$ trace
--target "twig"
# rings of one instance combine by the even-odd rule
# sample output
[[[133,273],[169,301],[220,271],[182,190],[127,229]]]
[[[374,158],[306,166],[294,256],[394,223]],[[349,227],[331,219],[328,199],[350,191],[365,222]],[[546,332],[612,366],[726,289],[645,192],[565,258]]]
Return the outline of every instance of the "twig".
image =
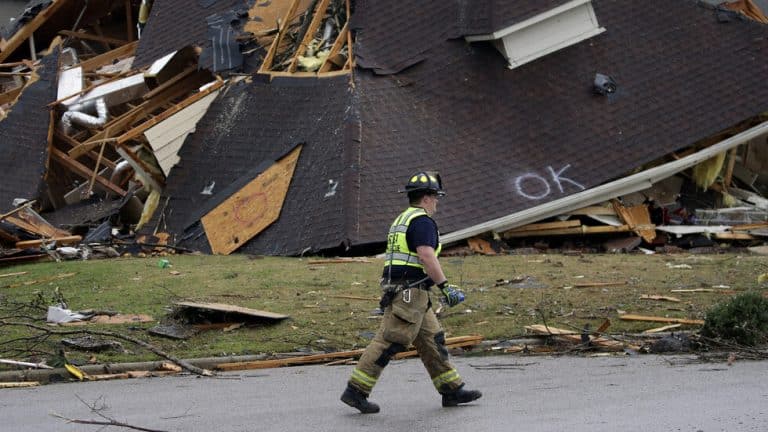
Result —
[[[162,430],[146,428],[132,425],[122,422],[117,421],[105,415],[100,412],[102,408],[98,408],[94,405],[88,404],[77,395],[75,396],[94,413],[105,420],[104,421],[96,420],[92,420],[74,419],[62,416],[61,414],[51,413],[50,415],[67,421],[68,423],[85,424],[104,426],[112,426],[128,428],[130,429],[148,432],[168,432]]]
[[[135,338],[117,333],[105,331],[81,329],[73,330],[52,330],[44,327],[29,323],[11,322],[0,320],[0,325],[23,326],[36,329],[49,334],[63,335],[80,334],[86,334],[112,337],[128,341],[143,347],[161,357],[168,359],[186,370],[192,373],[204,376],[211,376],[214,374],[211,371],[194,366],[188,362],[166,353],[146,342]]]

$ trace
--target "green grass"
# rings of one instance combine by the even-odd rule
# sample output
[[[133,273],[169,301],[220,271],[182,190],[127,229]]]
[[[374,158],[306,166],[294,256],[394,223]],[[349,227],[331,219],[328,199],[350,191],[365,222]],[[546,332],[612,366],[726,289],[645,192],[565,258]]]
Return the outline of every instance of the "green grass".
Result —
[[[225,303],[290,315],[289,319],[273,324],[251,324],[229,332],[209,330],[183,341],[153,336],[145,331],[157,323],[90,326],[82,327],[116,332],[142,339],[179,358],[188,358],[296,351],[309,348],[317,350],[345,350],[363,347],[369,342],[362,334],[375,331],[380,320],[370,317],[377,304],[382,260],[372,258],[370,263],[354,263],[309,265],[309,259],[271,257],[170,255],[171,268],[159,268],[159,257],[41,263],[3,268],[0,274],[27,271],[24,275],[0,278],[0,316],[4,321],[44,323],[45,306],[54,302],[56,291],[65,298],[71,310],[111,310],[125,314],[147,314],[159,321],[167,317],[175,300]],[[594,330],[608,317],[612,322],[609,333],[639,332],[662,324],[618,320],[619,311],[636,314],[703,319],[711,306],[730,297],[720,292],[670,293],[672,289],[709,288],[726,284],[735,293],[758,289],[756,276],[767,271],[764,257],[734,255],[552,255],[443,257],[442,262],[451,283],[459,284],[467,293],[467,301],[444,315],[441,320],[449,336],[479,334],[488,339],[508,339],[525,334],[524,326],[544,322],[556,327],[580,328],[588,322]],[[30,350],[28,342],[16,339],[34,334],[26,327],[0,325],[0,358],[23,360],[27,350],[42,358],[56,351],[60,337],[54,336]],[[157,359],[156,355],[123,341],[126,352],[107,352],[95,354],[98,361],[140,361]],[[639,299],[642,294],[672,295],[681,298],[680,304]],[[574,283],[615,281],[618,285],[577,288]],[[44,282],[23,284],[66,273],[76,275]],[[91,353],[68,352],[71,359],[85,360]],[[521,284],[503,284],[496,281],[527,278]],[[689,264],[693,269],[671,269],[668,264]],[[364,297],[371,300],[348,299],[342,296]],[[53,328],[70,330],[74,327]]]

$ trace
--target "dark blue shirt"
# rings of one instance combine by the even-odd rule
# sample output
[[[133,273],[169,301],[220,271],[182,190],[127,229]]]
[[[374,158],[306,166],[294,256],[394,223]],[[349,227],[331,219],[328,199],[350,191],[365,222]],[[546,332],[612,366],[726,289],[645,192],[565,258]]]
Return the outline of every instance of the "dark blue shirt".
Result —
[[[417,253],[417,247],[422,246],[428,246],[437,249],[438,245],[438,230],[437,225],[431,217],[427,216],[418,216],[411,220],[406,233],[406,238],[409,250],[413,253]],[[385,266],[383,272],[382,277],[396,283],[417,281],[426,277],[426,273],[421,269],[409,266],[400,266],[396,265],[391,267],[391,274],[389,266]],[[433,284],[432,280],[427,280],[428,286]]]

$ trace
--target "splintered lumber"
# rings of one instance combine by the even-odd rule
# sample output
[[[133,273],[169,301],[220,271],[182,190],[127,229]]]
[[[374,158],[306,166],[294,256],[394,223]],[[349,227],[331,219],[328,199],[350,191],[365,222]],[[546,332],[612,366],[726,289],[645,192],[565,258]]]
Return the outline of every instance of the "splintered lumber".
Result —
[[[36,381],[31,381],[33,382],[4,382],[0,383],[0,388],[23,388],[39,386],[41,384],[40,383]]]
[[[283,18],[279,23],[278,35],[274,39],[266,55],[258,72],[261,73],[267,73],[272,69],[274,58],[283,39],[288,32],[288,29],[295,16],[295,14],[302,0],[293,0],[289,8],[286,12]]]
[[[55,242],[58,244],[68,245],[69,244],[76,244],[82,241],[82,237],[78,235],[71,235],[67,236],[47,238],[43,239],[20,241],[15,243],[15,247],[18,249],[33,248],[42,246],[43,244]]]
[[[507,231],[501,236],[506,239],[531,236],[564,235],[578,235],[609,233],[628,232],[633,230],[628,225],[612,226],[592,226],[583,225],[575,227],[558,229],[551,229],[511,232]]]
[[[679,318],[661,317],[655,316],[647,316],[632,314],[625,314],[618,317],[623,320],[636,321],[661,322],[666,323],[686,324],[695,325],[704,325],[704,320],[693,319]]]
[[[525,326],[525,329],[529,330],[537,334],[554,336],[558,339],[568,342],[578,344],[582,343],[582,333],[561,329],[549,326],[537,324],[535,325]],[[610,350],[622,350],[625,345],[621,342],[603,337],[598,337],[589,335],[589,343],[598,347]]]
[[[484,239],[476,237],[467,239],[467,243],[469,247],[473,252],[480,253],[486,255],[497,255],[496,252],[488,241]]]
[[[654,295],[641,295],[640,299],[649,300],[657,300],[674,302],[678,302],[682,301],[679,298],[670,296]]]
[[[301,42],[297,45],[290,63],[288,69],[289,72],[296,72],[298,57],[304,54],[309,44],[314,37],[320,24],[325,16],[329,0],[319,0],[314,12],[313,17]]]
[[[671,324],[664,326],[650,329],[643,331],[643,333],[650,334],[657,333],[681,327],[683,325],[681,324]]]
[[[118,314],[114,315],[97,315],[86,321],[74,321],[58,324],[62,326],[82,326],[92,324],[115,324],[138,323],[143,323],[156,321],[151,316],[143,314]]]
[[[256,369],[272,368],[296,365],[300,365],[322,363],[344,359],[356,358],[363,354],[366,349],[359,349],[357,350],[319,354],[272,360],[265,360],[246,362],[224,363],[216,365],[215,369],[225,371]],[[450,338],[446,339],[446,348],[454,348],[478,345],[483,340],[482,336],[463,336]],[[411,350],[395,355],[395,359],[409,358],[418,355],[417,351]]]
[[[23,271],[21,272],[16,272],[4,274],[1,274],[0,277],[1,278],[16,276],[27,274],[29,272]]]
[[[337,55],[341,50],[347,41],[347,35],[349,31],[349,21],[347,21],[338,35],[328,55],[317,72],[320,74],[330,71],[332,63],[330,59]]]
[[[4,62],[11,54],[33,35],[33,33],[45,23],[55,13],[64,6],[73,3],[66,0],[53,0],[53,2],[39,13],[22,27],[8,40],[0,40],[0,63]]]
[[[508,230],[505,232],[520,232],[535,231],[553,229],[569,228],[581,226],[581,221],[576,219],[577,220],[570,220],[551,222],[538,223],[530,224]]]
[[[364,258],[336,258],[334,259],[320,259],[308,260],[307,264],[310,265],[328,264],[341,263],[371,263],[372,261],[368,259]]]
[[[289,317],[288,315],[281,314],[249,308],[238,306],[219,303],[201,303],[185,301],[180,302],[176,302],[173,304],[183,307],[209,310],[247,315],[259,318],[265,318],[279,320],[285,319]]]
[[[61,35],[78,39],[102,42],[113,45],[121,46],[125,45],[129,43],[129,41],[102,36],[89,34],[90,33],[79,32],[68,30],[60,30],[59,33]]]
[[[55,148],[50,148],[51,154],[55,159],[74,172],[86,179],[91,177],[93,170],[92,170],[60,150]],[[95,181],[109,190],[123,197],[128,193],[118,186],[100,176],[96,176]],[[82,153],[87,153],[88,149],[84,149]]]
[[[624,223],[626,223],[632,230],[646,241],[650,243],[655,239],[656,235],[655,225],[651,224],[650,214],[647,205],[642,204],[628,207],[624,206],[616,200],[612,200],[612,204],[614,209]]]
[[[302,147],[300,144],[287,155],[268,168],[241,189],[229,197],[215,208],[202,217],[201,221],[213,253],[227,255],[234,251],[277,220],[281,211]]]

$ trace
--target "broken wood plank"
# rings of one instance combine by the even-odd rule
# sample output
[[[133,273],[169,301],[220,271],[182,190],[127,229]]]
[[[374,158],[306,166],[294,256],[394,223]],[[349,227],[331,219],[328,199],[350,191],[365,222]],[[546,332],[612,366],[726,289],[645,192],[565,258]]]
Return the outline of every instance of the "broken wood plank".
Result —
[[[162,112],[161,114],[155,116],[126,132],[116,138],[116,143],[121,144],[126,142],[139,136],[154,126],[164,121],[185,108],[199,101],[224,86],[224,81],[218,81],[213,84],[204,90],[194,94],[176,104],[171,108]]]
[[[724,232],[720,233],[715,233],[715,238],[719,240],[756,240],[756,237],[750,234],[742,232]]]
[[[6,217],[7,221],[29,232],[40,236],[49,238],[58,237],[65,237],[70,235],[69,232],[55,227],[29,207],[25,207],[14,215]]]
[[[294,172],[302,148],[300,144],[287,155],[268,168],[245,186],[216,207],[200,219],[213,253],[228,255],[273,223],[278,218]]]
[[[203,309],[223,312],[243,314],[259,318],[265,318],[279,320],[289,318],[289,315],[280,314],[271,312],[254,309],[233,305],[218,303],[200,303],[196,302],[183,301],[173,303],[179,306],[198,309]]]
[[[10,216],[12,216],[17,213],[29,207],[35,203],[36,201],[34,200],[30,200],[32,201],[28,201],[22,205],[4,214],[0,215],[0,221],[5,219]]]
[[[324,17],[328,6],[329,0],[319,0],[319,2],[314,10],[312,19],[304,35],[302,40],[295,48],[294,54],[287,69],[288,72],[295,72],[297,67],[298,57],[304,55],[310,42],[314,39],[316,32]]]
[[[538,334],[555,336],[559,339],[576,344],[582,344],[582,333],[571,331],[544,325],[529,325],[524,328]],[[625,345],[621,342],[603,337],[596,337],[588,334],[589,339],[589,343],[599,347],[611,350],[622,350]]]
[[[15,243],[15,247],[19,249],[32,248],[40,247],[45,244],[55,242],[58,244],[67,245],[76,244],[82,241],[82,236],[76,235],[68,235],[70,236],[48,238],[44,239],[29,240],[21,241]]]
[[[64,142],[71,148],[77,147],[80,143],[71,137],[68,136],[62,132],[55,128],[54,129],[54,137]],[[103,165],[112,170],[116,169],[116,164],[112,161],[107,158],[104,158],[100,161]],[[91,150],[84,154],[94,161],[98,160],[98,153]]]
[[[369,297],[356,296],[348,295],[331,295],[327,297],[334,298],[346,299],[355,300],[373,301],[377,301],[381,300],[379,298]]]
[[[279,22],[279,27],[277,36],[274,38],[258,72],[263,73],[270,71],[273,65],[272,65],[279,46],[287,33],[290,26],[290,22],[295,18],[295,14],[302,0],[292,0],[291,5],[283,17]]]
[[[664,326],[650,329],[643,331],[643,333],[650,334],[657,333],[681,327],[683,325],[681,324],[671,324]]]
[[[2,105],[15,102],[18,97],[21,93],[24,87],[25,86],[20,86],[0,94],[0,105]]]
[[[345,263],[371,263],[372,261],[366,258],[335,258],[333,259],[311,259],[307,261],[307,265],[331,264],[340,263],[338,264]]]
[[[93,171],[65,153],[55,148],[51,148],[51,154],[55,159],[74,172],[87,180]],[[96,176],[96,180],[101,185],[122,197],[126,195],[127,192],[118,186],[100,176]]]
[[[140,323],[155,322],[154,318],[145,314],[117,314],[113,315],[96,315],[88,320],[84,321],[73,321],[64,323],[60,323],[57,325],[66,326],[82,326],[92,324],[115,324]]]
[[[36,363],[19,361],[4,359],[0,359],[0,363],[5,364],[24,367],[28,368],[43,369],[52,369],[54,368],[44,363]]]
[[[521,237],[569,235],[580,235],[609,233],[628,232],[633,230],[627,225],[615,226],[592,226],[582,225],[578,227],[558,229],[551,229],[531,231],[513,232],[508,231],[501,235],[505,239]]]
[[[647,205],[643,204],[632,206],[624,206],[617,200],[612,200],[612,204],[616,213],[621,219],[625,223],[638,235],[650,244],[655,239],[656,235],[655,225],[651,223],[649,210]]]
[[[194,64],[189,66],[176,75],[161,84],[148,92],[142,96],[142,99],[147,100],[153,97],[167,89],[175,85],[180,81],[190,75],[198,71],[198,64]]]
[[[640,299],[649,300],[657,300],[675,302],[681,302],[680,298],[675,297],[659,295],[642,295],[641,294]]]
[[[663,322],[668,323],[686,324],[695,325],[704,325],[704,320],[695,319],[677,318],[664,317],[654,316],[647,316],[632,314],[625,314],[618,317],[623,320],[634,321]]]
[[[534,231],[554,229],[568,228],[577,227],[581,226],[581,221],[577,219],[571,220],[539,223],[530,224],[508,230],[505,232],[519,232]]]
[[[87,40],[100,42],[112,45],[123,46],[129,43],[129,41],[108,37],[101,35],[94,35],[78,31],[64,30],[60,30],[58,33],[64,36],[70,37],[83,40]]]
[[[35,387],[40,385],[40,383],[36,381],[30,381],[28,382],[1,382],[0,384],[0,388],[22,388]]]
[[[68,0],[53,0],[51,4],[39,13],[22,27],[8,40],[4,40],[0,41],[0,63],[4,62],[8,57],[26,41],[32,37],[34,32],[44,24],[54,14],[60,9],[68,4]]]
[[[225,371],[256,369],[272,368],[296,365],[301,365],[323,363],[339,359],[347,359],[359,357],[366,349],[356,349],[358,350],[318,354],[271,360],[263,360],[247,362],[223,363],[216,365],[215,369]],[[471,346],[479,344],[482,340],[482,336],[464,336],[462,337],[447,338],[446,343],[446,348],[453,348]],[[395,359],[411,357],[418,355],[416,350],[411,350],[395,355]]]
[[[768,228],[768,222],[763,222],[759,223],[745,224],[735,225],[731,226],[731,230],[734,231],[746,231],[758,229]]]
[[[697,288],[693,289],[673,289],[669,292],[680,293],[684,293],[705,292],[716,292],[724,294],[733,294],[736,292],[733,290],[725,289],[703,288]]]
[[[596,215],[599,216],[603,216],[616,215],[615,211],[612,207],[600,206],[588,206],[579,209],[568,212],[567,214],[572,215],[579,215],[592,216]]]
[[[84,61],[79,64],[83,69],[84,72],[91,72],[96,70],[105,65],[110,64],[119,59],[134,56],[139,41],[135,41],[120,47],[96,56]]]
[[[332,64],[330,61],[331,58],[339,53],[347,41],[347,34],[349,30],[349,21],[346,21],[342,29],[337,36],[335,41],[330,50],[329,54],[323,62],[318,70],[318,75],[321,75],[325,73],[330,71]]]
[[[474,237],[466,240],[469,247],[473,252],[480,253],[486,255],[497,255],[496,251],[495,251],[491,245],[491,243],[484,239],[476,237]]]
[[[4,274],[0,274],[0,278],[10,277],[22,275],[29,273],[26,271],[22,271],[24,272],[16,272]]]

